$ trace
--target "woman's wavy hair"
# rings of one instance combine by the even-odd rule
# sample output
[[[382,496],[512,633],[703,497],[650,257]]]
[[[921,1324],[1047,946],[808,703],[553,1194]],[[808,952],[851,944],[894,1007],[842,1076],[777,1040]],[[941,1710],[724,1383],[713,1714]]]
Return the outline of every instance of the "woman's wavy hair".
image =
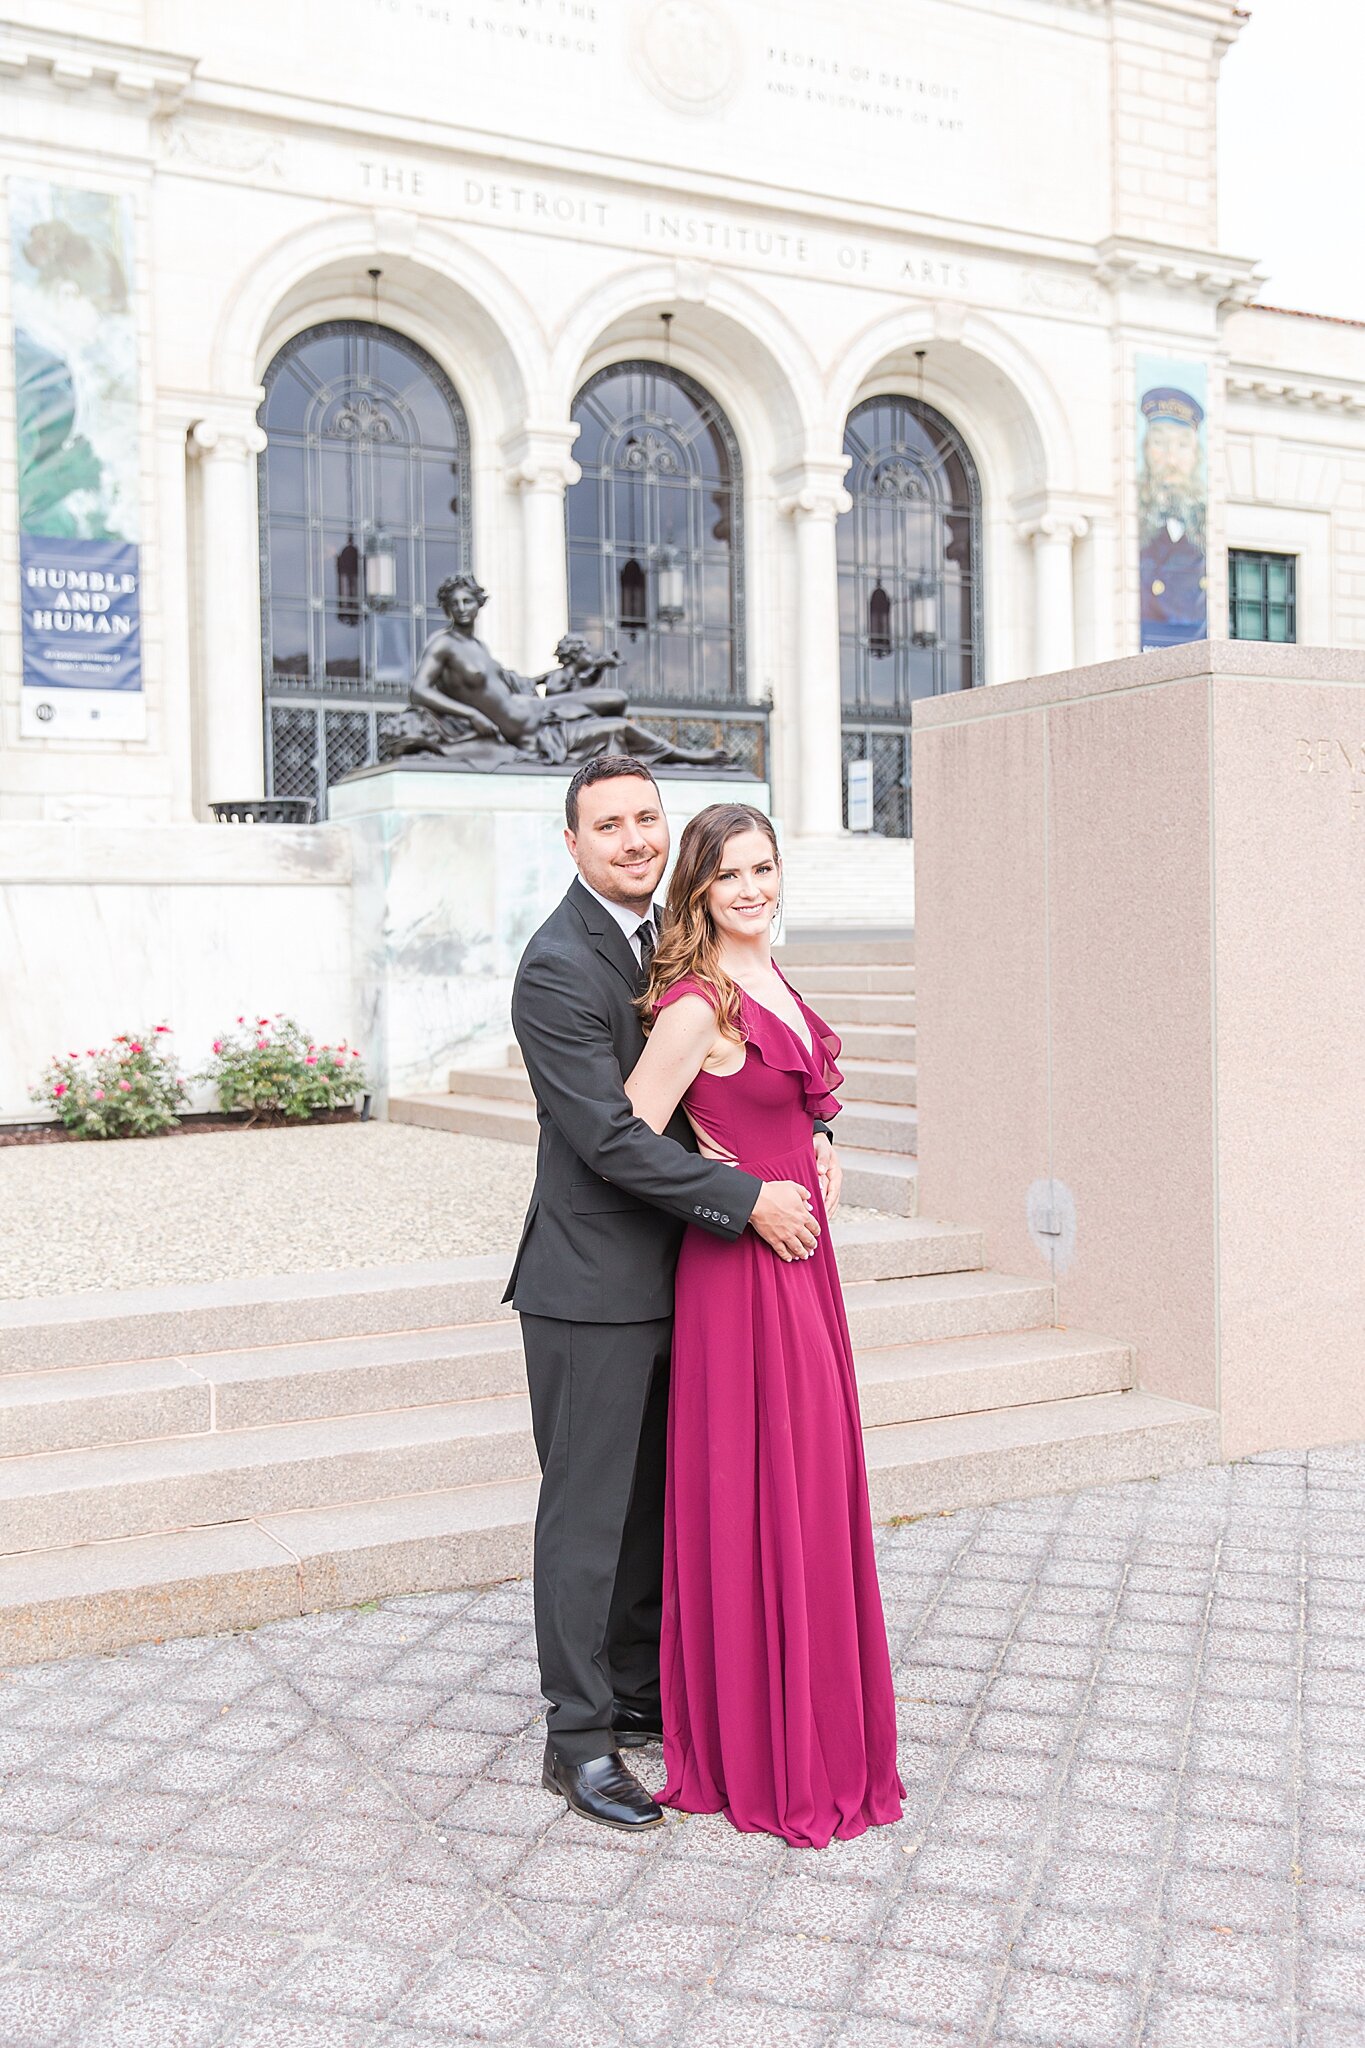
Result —
[[[695,815],[684,828],[667,895],[661,930],[646,986],[638,1002],[646,1032],[651,1028],[658,997],[680,979],[694,978],[712,995],[721,1034],[741,1044],[739,989],[720,964],[720,942],[706,901],[711,886],[723,866],[726,844],[736,835],[756,828],[767,836],[780,867],[780,854],[772,821],[755,806],[736,802],[713,804]]]

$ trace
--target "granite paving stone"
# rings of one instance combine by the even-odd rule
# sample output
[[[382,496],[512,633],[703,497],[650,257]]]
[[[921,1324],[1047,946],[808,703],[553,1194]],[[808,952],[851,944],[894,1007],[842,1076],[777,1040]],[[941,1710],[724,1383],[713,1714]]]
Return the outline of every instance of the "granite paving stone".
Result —
[[[473,2037],[535,2048],[1099,2048],[1358,2048],[1365,2036],[1365,1606],[1365,1448],[1250,1460],[1236,1468],[944,1516],[878,1531],[895,1662],[907,1818],[816,1852],[734,1830],[722,1816],[678,1817],[640,1841],[585,1826],[539,1788],[541,1721],[528,1583],[446,1592],[0,1674],[0,2045],[20,2048],[425,2048]],[[631,1760],[657,1789],[662,1757],[648,1749]]]

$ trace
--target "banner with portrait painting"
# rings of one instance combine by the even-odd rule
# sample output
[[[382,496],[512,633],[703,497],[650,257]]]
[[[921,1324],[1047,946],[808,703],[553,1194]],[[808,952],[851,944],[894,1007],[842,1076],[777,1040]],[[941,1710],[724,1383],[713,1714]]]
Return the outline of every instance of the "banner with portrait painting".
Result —
[[[141,737],[145,729],[140,630],[138,379],[131,207],[127,197],[14,178],[9,183],[17,432],[22,645],[21,732],[30,735]]]
[[[1141,649],[1165,648],[1208,637],[1207,516],[1207,370],[1204,363],[1146,355],[1137,359],[1138,493]]]

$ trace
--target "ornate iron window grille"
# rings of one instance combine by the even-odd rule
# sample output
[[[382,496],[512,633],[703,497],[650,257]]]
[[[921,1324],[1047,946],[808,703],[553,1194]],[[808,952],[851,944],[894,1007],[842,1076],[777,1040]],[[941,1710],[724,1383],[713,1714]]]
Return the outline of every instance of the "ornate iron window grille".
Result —
[[[719,404],[687,373],[654,361],[634,360],[612,365],[589,380],[576,396],[572,415],[581,428],[575,453],[583,475],[566,493],[570,625],[593,643],[619,644],[625,662],[621,674],[634,706],[704,706],[745,698],[745,596],[742,463],[737,438]],[[660,595],[660,577],[671,572],[681,594],[680,615]]]
[[[349,770],[379,759],[425,638],[442,622],[433,594],[443,577],[471,564],[470,431],[456,389],[425,351],[405,336],[369,321],[337,320],[312,327],[286,344],[267,368],[260,420],[269,442],[258,462],[262,656],[267,794],[314,797],[319,818],[326,816],[327,786]],[[392,554],[393,598],[366,600],[366,579],[380,556]]]
[[[849,414],[844,445],[851,462],[845,481],[854,503],[837,524],[844,760],[872,760],[874,830],[887,836],[910,836],[912,828],[910,712],[916,697],[980,684],[983,637],[981,488],[976,466],[962,436],[938,410],[910,397],[892,396],[867,399]]]

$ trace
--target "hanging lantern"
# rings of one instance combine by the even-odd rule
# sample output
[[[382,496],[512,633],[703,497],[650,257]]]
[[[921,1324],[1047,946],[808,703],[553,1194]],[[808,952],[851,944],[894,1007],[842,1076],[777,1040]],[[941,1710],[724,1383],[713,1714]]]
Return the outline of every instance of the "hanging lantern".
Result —
[[[372,610],[385,610],[394,602],[397,591],[397,575],[396,546],[394,538],[376,527],[368,532],[365,542],[364,565],[364,593],[367,606]]]
[[[684,597],[685,593],[684,571],[676,549],[671,545],[665,545],[661,552],[657,580],[657,615],[660,621],[671,624],[679,622],[685,617]]]
[[[939,590],[936,581],[922,581],[913,586],[910,596],[910,618],[912,643],[920,647],[936,646],[940,638],[939,617]]]

